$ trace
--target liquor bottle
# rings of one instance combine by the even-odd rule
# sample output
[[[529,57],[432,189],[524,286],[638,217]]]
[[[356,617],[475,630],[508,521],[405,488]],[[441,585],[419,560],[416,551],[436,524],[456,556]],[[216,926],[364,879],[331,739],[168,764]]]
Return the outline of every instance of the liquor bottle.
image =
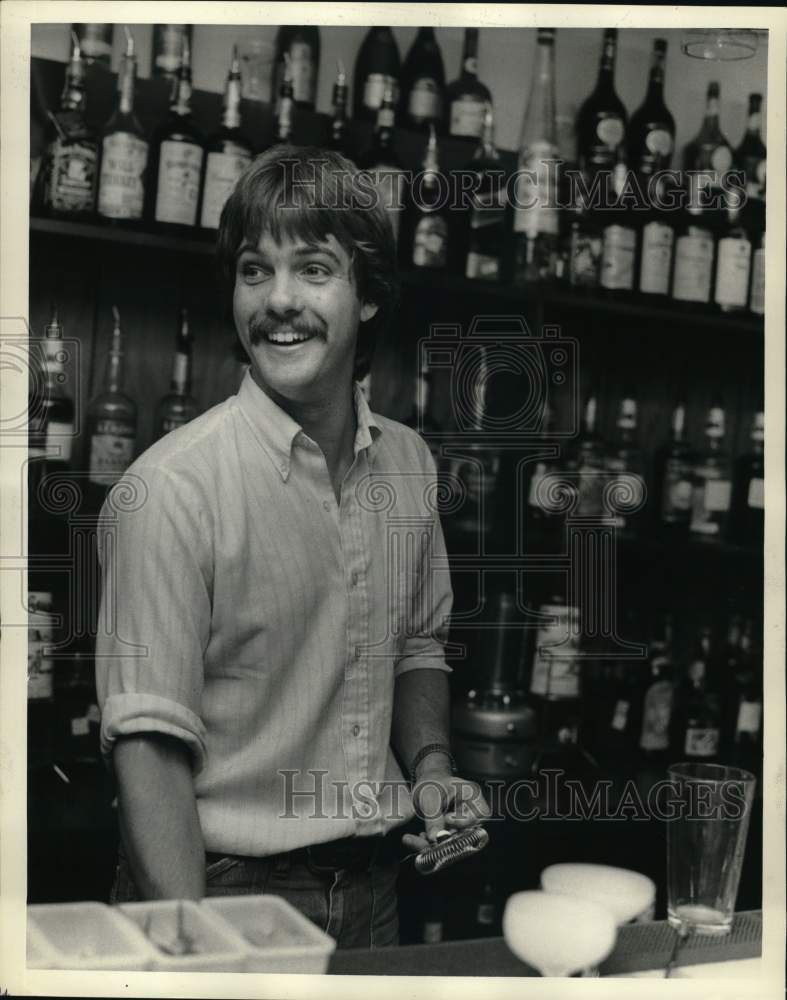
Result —
[[[320,58],[320,38],[319,29],[316,25],[302,26],[283,25],[278,28],[273,69],[272,90],[273,95],[280,95],[287,61],[289,65],[294,100],[297,107],[311,110],[315,108]]]
[[[170,431],[187,423],[199,414],[199,405],[191,394],[191,372],[193,339],[190,333],[187,310],[183,308],[181,316],[181,321],[177,333],[170,388],[170,392],[161,399],[158,405],[156,417],[156,440]]]
[[[119,104],[103,131],[98,200],[98,213],[108,219],[118,222],[135,222],[143,219],[146,169],[148,160],[149,145],[141,125],[134,111],[134,93],[136,70],[134,38],[126,28],[127,42],[119,77]]]
[[[359,160],[359,166],[371,174],[377,192],[389,214],[393,229],[395,239],[398,239],[402,213],[404,209],[405,185],[405,173],[393,147],[393,135],[395,122],[394,93],[390,87],[385,93],[377,115],[371,147]]]
[[[760,411],[754,414],[750,438],[752,446],[750,452],[742,456],[735,462],[731,508],[732,534],[733,539],[740,544],[761,547],[763,543],[764,531],[764,413]]]
[[[736,168],[744,172],[746,193],[749,198],[765,198],[767,149],[761,138],[761,117],[762,95],[758,93],[751,93],[749,97],[748,117],[746,131],[742,140],[734,155],[734,163]]]
[[[499,908],[496,891],[491,877],[487,876],[484,880],[476,902],[473,938],[477,938],[498,936],[501,932]]]
[[[337,73],[333,88],[332,101],[333,113],[330,128],[330,134],[326,143],[326,148],[348,156],[350,151],[350,145],[348,131],[347,106],[348,92],[345,70],[342,60],[340,58],[337,62]]]
[[[294,124],[295,107],[294,94],[289,64],[289,54],[285,52],[285,68],[281,79],[281,83],[276,106],[275,117],[274,143],[287,143],[292,141],[292,135]]]
[[[763,665],[761,645],[755,641],[753,622],[749,618],[744,623],[740,639],[738,669],[735,679],[735,691],[732,699],[735,710],[735,722],[733,738],[733,762],[739,766],[760,775],[762,767],[763,674]]]
[[[397,105],[399,97],[399,82],[401,69],[399,50],[390,27],[370,27],[363,42],[355,64],[353,92],[353,117],[358,120],[375,121],[386,91],[390,90],[393,107]]]
[[[720,538],[724,536],[731,499],[731,486],[729,461],[724,448],[725,426],[725,410],[719,406],[712,406],[708,413],[705,431],[706,444],[704,450],[698,457],[693,467],[692,509],[689,528],[692,534],[708,538]]]
[[[178,24],[153,25],[153,49],[152,68],[154,77],[164,77],[175,80],[178,76],[182,63],[184,49],[191,50],[192,44],[192,25]]]
[[[523,123],[519,146],[517,179],[514,192],[513,279],[516,284],[550,278],[554,273],[559,228],[556,202],[557,188],[557,149],[555,106],[554,29],[539,28],[532,83]]]
[[[736,191],[731,191],[728,195],[726,218],[718,240],[714,298],[715,303],[725,312],[746,310],[748,303],[749,283],[752,247],[750,238],[742,221],[741,211],[743,195]]]
[[[132,462],[137,428],[137,405],[124,391],[125,350],[118,309],[113,307],[114,323],[110,348],[106,363],[102,389],[88,407],[87,426],[89,482],[104,487],[112,486]]]
[[[599,276],[599,285],[613,296],[625,295],[633,290],[635,285],[637,240],[636,219],[633,212],[627,210],[620,200],[626,168],[623,147],[619,146],[616,155],[616,162],[613,175],[614,207],[603,212],[602,249]]]
[[[483,131],[485,110],[492,100],[490,91],[478,78],[478,48],[479,28],[465,28],[461,73],[459,78],[449,84],[446,90],[450,135],[457,138],[480,139]]]
[[[626,110],[615,90],[614,79],[617,44],[617,29],[609,28],[604,30],[602,54],[597,82],[594,89],[581,106],[576,122],[577,147],[580,170],[590,179],[601,170],[611,171],[615,166],[617,150],[624,143],[627,118]]]
[[[82,55],[88,64],[96,63],[109,68],[113,49],[113,38],[114,24],[79,24],[73,23],[71,28],[77,38]]]
[[[494,142],[494,116],[491,107],[486,108],[481,140],[467,169],[479,178],[471,196],[466,239],[461,241],[468,246],[463,270],[465,278],[498,281],[503,278],[505,269],[505,247],[507,232],[507,203],[505,179],[500,156]]]
[[[191,227],[196,224],[204,155],[204,138],[194,122],[190,105],[192,92],[190,54],[187,41],[184,37],[182,57],[169,114],[154,136],[151,176],[155,178],[155,198],[152,215],[155,223]]]
[[[672,260],[675,238],[675,230],[672,213],[652,205],[643,223],[640,236],[639,267],[638,287],[640,292],[645,294],[667,296],[669,292]]]
[[[252,146],[241,130],[241,81],[238,48],[236,44],[233,48],[232,59],[225,89],[221,124],[217,132],[210,137],[206,144],[206,164],[201,207],[200,226],[206,229],[218,229],[222,209],[239,178],[251,162],[253,157]]]
[[[561,502],[560,509],[556,509],[549,502],[548,494],[554,494],[555,490],[549,490],[543,485],[547,476],[561,475],[562,471],[560,456],[539,458],[534,462],[530,461],[524,469],[525,475],[531,469],[529,479],[522,484],[524,491],[518,495],[526,497],[524,532],[528,551],[537,552],[555,552],[560,550],[560,544],[566,513]],[[548,403],[544,403],[541,430],[545,442],[551,441],[555,424],[555,413]],[[570,487],[570,479],[561,476],[561,497]]]
[[[604,466],[606,471],[622,477],[618,489],[613,493],[619,493],[626,498],[626,506],[631,512],[614,511],[614,520],[616,528],[630,532],[636,525],[636,516],[644,500],[643,462],[641,453],[637,445],[637,404],[633,395],[628,394],[621,399],[616,424],[616,437],[608,448],[604,458]]]
[[[716,758],[719,752],[721,731],[721,706],[718,693],[711,689],[709,670],[711,655],[711,628],[704,624],[699,630],[688,666],[681,708],[682,751],[687,759],[708,761]]]
[[[420,27],[402,66],[399,112],[401,120],[409,129],[427,131],[431,125],[439,132],[443,133],[446,103],[444,65],[433,27]]]
[[[648,656],[649,665],[647,685],[643,696],[641,726],[639,737],[640,755],[648,765],[663,768],[667,765],[670,747],[670,735],[675,689],[673,675],[673,624],[671,615],[664,615],[658,624],[656,633],[650,642]]]
[[[45,329],[45,335],[40,345],[43,357],[39,359],[43,364],[31,366],[31,372],[35,370],[39,376],[31,382],[29,402],[28,496],[32,507],[38,507],[38,487],[45,475],[65,471],[70,465],[75,428],[75,414],[74,403],[63,387],[65,382],[64,355],[62,344],[62,328],[58,319],[57,308],[53,305],[51,318]]]
[[[67,67],[59,112],[51,117],[55,132],[46,152],[46,185],[44,191],[44,209],[56,216],[75,217],[89,215],[95,208],[98,156],[98,137],[85,121],[86,92],[85,87],[85,66],[78,40],[74,34],[70,61]]]
[[[656,455],[654,481],[656,485],[655,495],[657,500],[656,515],[659,525],[672,531],[684,531],[688,529],[691,513],[693,482],[692,452],[685,440],[685,405],[681,402],[673,409],[671,421],[671,434],[669,442],[657,451]]]
[[[599,286],[603,246],[603,231],[601,225],[605,213],[597,213],[589,206],[582,192],[575,190],[570,194],[570,207],[564,214],[566,227],[567,255],[567,265],[565,277],[572,288],[579,289],[593,289]]]
[[[568,605],[562,594],[555,593],[538,607],[538,613],[549,620],[538,627],[533,653],[533,660],[530,678],[530,694],[546,701],[564,701],[574,703],[580,698],[580,620],[580,608]]]
[[[644,101],[631,117],[628,130],[628,160],[633,171],[644,180],[661,171],[669,168],[674,147],[675,133],[675,121],[664,100],[664,80],[667,43],[662,37],[654,40],[648,87]]]
[[[644,686],[647,681],[647,664],[639,660],[615,661],[612,665],[612,689],[611,710],[606,719],[606,732],[602,732],[601,760],[620,777],[630,776],[635,762],[635,753],[641,733]]]
[[[448,267],[450,206],[445,205],[445,198],[439,182],[440,167],[435,126],[430,124],[430,132],[423,163],[422,183],[413,185],[407,211],[402,221],[402,237],[400,245],[403,266],[444,270]]]
[[[749,303],[749,310],[756,315],[763,315],[765,303],[764,297],[765,287],[765,230],[759,234],[759,241],[752,255],[752,273]]]
[[[715,243],[710,213],[698,205],[689,205],[683,214],[676,233],[671,295],[673,299],[695,307],[706,306],[710,300],[715,252]]]
[[[719,106],[720,88],[717,82],[713,81],[708,84],[705,116],[697,136],[686,145],[684,152],[684,170],[708,172],[711,176],[702,184],[717,188],[720,175],[731,168],[733,156],[731,146],[723,134],[719,124]]]
[[[594,392],[588,396],[584,409],[582,430],[575,447],[570,454],[568,467],[577,478],[578,501],[575,515],[582,517],[601,516],[603,512],[602,491],[603,480],[601,475],[605,466],[604,457],[605,451],[603,443],[597,430],[597,398]]]

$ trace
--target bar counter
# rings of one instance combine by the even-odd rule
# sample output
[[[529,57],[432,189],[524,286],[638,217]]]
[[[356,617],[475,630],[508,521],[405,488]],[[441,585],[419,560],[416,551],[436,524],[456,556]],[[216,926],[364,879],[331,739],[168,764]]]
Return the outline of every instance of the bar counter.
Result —
[[[502,938],[454,941],[431,945],[413,945],[372,950],[356,949],[333,952],[327,974],[342,975],[464,976],[501,977],[533,977],[539,974],[513,955]],[[602,976],[619,976],[647,970],[665,968],[670,960],[675,940],[675,932],[665,920],[650,923],[630,924],[620,928],[615,949],[599,969]],[[744,911],[736,914],[731,933],[723,937],[692,936],[680,947],[674,967],[752,959],[761,956],[762,911]]]

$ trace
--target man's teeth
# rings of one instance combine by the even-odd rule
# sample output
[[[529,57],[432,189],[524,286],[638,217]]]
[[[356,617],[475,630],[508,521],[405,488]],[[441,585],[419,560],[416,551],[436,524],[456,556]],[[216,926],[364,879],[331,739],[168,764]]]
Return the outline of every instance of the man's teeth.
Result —
[[[273,343],[288,344],[298,342],[302,342],[311,339],[311,335],[291,333],[283,333],[278,332],[267,335],[267,339]]]

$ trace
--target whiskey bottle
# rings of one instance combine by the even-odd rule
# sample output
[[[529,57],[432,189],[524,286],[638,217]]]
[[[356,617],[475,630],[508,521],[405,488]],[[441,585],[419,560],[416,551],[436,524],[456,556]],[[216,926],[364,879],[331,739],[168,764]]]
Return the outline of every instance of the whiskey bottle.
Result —
[[[639,272],[638,288],[641,293],[652,295],[667,296],[669,292],[672,260],[675,238],[675,231],[672,213],[658,208],[654,203],[643,222],[640,235]]]
[[[760,411],[754,414],[750,438],[751,444],[750,452],[740,457],[735,463],[731,507],[732,535],[733,540],[740,544],[757,547],[762,547],[764,534],[764,412]]]
[[[626,497],[626,506],[632,509],[630,513],[616,511],[614,515],[615,526],[630,533],[636,525],[638,512],[644,500],[644,482],[642,476],[643,461],[641,453],[637,445],[637,423],[638,417],[636,400],[630,393],[621,400],[616,423],[617,432],[606,453],[604,460],[605,470],[623,478],[619,484],[619,489],[612,491]]]
[[[445,106],[445,76],[442,56],[432,27],[420,27],[402,66],[399,116],[408,129],[426,131],[432,126],[441,134],[444,130]]]
[[[118,309],[113,307],[114,323],[110,348],[105,367],[102,389],[88,407],[87,426],[89,482],[102,487],[112,486],[124,472],[133,459],[137,425],[137,404],[124,392],[125,359],[124,342]]]
[[[183,308],[177,333],[170,388],[170,392],[161,399],[158,405],[156,417],[156,440],[170,431],[187,423],[199,414],[199,405],[191,394],[191,372],[193,339],[190,333],[187,310]]]
[[[657,451],[655,464],[656,468],[654,479],[656,484],[657,518],[660,526],[672,530],[679,531],[688,529],[691,513],[693,481],[691,450],[685,440],[685,406],[680,402],[673,410],[671,422],[671,434],[669,442]]]
[[[221,124],[217,132],[209,138],[206,147],[206,162],[200,220],[201,227],[207,229],[218,229],[222,209],[240,177],[251,162],[253,155],[252,148],[241,127],[241,80],[238,48],[235,44],[225,90]]]
[[[576,514],[581,517],[598,517],[603,514],[602,491],[605,448],[597,430],[597,399],[595,393],[590,393],[585,405],[582,430],[576,445],[570,454],[568,467],[576,477],[578,498]]]
[[[45,169],[47,181],[44,191],[44,210],[53,215],[67,217],[77,217],[89,215],[94,211],[96,194],[98,157],[98,138],[85,121],[86,92],[85,87],[85,65],[77,38],[74,34],[70,61],[67,67],[59,112],[51,117],[55,132],[47,148]]]
[[[558,172],[555,104],[554,29],[539,28],[531,89],[525,113],[519,145],[518,168],[514,190],[513,255],[513,281],[519,284],[551,278],[554,274],[559,226],[557,203],[557,178]]]
[[[729,192],[726,219],[718,240],[714,298],[715,303],[725,312],[746,310],[748,304],[752,246],[748,233],[743,223],[741,212],[743,196],[737,191]]]
[[[617,44],[617,29],[609,28],[604,30],[602,55],[597,81],[594,89],[580,108],[576,126],[579,167],[588,179],[592,179],[599,171],[612,171],[615,165],[617,150],[624,143],[627,118],[626,110],[615,89],[614,79]]]
[[[561,470],[560,460],[557,456],[550,458],[540,458],[529,465],[532,469],[526,491],[526,506],[525,535],[528,551],[556,552],[561,549],[560,541],[565,519],[565,512],[560,504],[560,510],[550,505],[547,495],[554,492],[542,486],[547,476],[559,474]],[[551,441],[555,423],[555,414],[549,403],[544,403],[541,431],[546,442]],[[562,487],[561,492],[569,488],[567,479],[566,485]]]
[[[378,111],[371,147],[359,160],[359,166],[370,173],[377,193],[388,213],[393,228],[394,238],[398,240],[402,214],[404,210],[405,186],[405,173],[393,147],[393,138],[395,121],[394,94],[393,89],[387,88]]]
[[[675,121],[664,100],[664,82],[667,41],[658,37],[654,42],[647,93],[643,102],[631,117],[628,132],[628,160],[631,167],[643,181],[660,172],[669,168],[674,147],[675,133]]]
[[[482,137],[485,110],[492,100],[490,90],[478,79],[478,50],[479,28],[465,28],[461,75],[447,87],[446,98],[448,106],[449,132],[452,137],[475,140]]]
[[[700,130],[694,139],[687,144],[684,151],[684,170],[708,172],[709,177],[702,182],[702,186],[718,187],[721,175],[730,169],[733,159],[731,146],[721,131],[719,120],[719,106],[720,90],[718,82],[712,81],[708,84],[705,115]]]
[[[693,466],[693,484],[690,532],[700,537],[719,539],[724,536],[731,502],[731,485],[729,460],[724,448],[725,428],[725,410],[719,406],[712,406],[708,413],[705,431],[706,446]]]
[[[281,25],[277,31],[272,84],[272,94],[280,95],[286,67],[289,62],[289,73],[293,91],[292,97],[298,108],[313,110],[315,106],[318,80],[321,47],[319,28],[314,25],[303,26]]]
[[[467,169],[475,175],[477,179],[471,198],[465,244],[467,249],[464,265],[465,278],[499,282],[504,276],[505,262],[505,246],[507,231],[507,203],[504,173],[499,153],[494,142],[494,117],[491,107],[486,108],[481,140]]]
[[[333,88],[332,101],[333,112],[330,128],[330,133],[326,144],[326,148],[346,156],[350,156],[350,145],[348,131],[347,106],[348,92],[345,70],[341,58],[337,62],[337,73]]]
[[[436,270],[444,270],[448,267],[450,209],[445,203],[444,192],[439,182],[440,167],[435,126],[430,124],[430,132],[423,163],[423,171],[419,178],[422,182],[413,184],[407,211],[402,224],[402,237],[400,245],[403,266]]]
[[[677,228],[673,263],[671,297],[694,308],[704,307],[709,303],[711,295],[715,249],[713,228],[709,212],[698,205],[688,205]]]
[[[155,198],[153,217],[155,223],[191,227],[196,224],[204,155],[204,140],[193,119],[191,108],[191,66],[188,42],[184,37],[182,56],[172,103],[167,118],[155,135],[153,145],[154,157],[151,175],[156,177]]]
[[[365,37],[356,60],[353,85],[353,117],[357,120],[375,121],[387,90],[390,91],[392,107],[396,108],[399,98],[399,84],[401,68],[399,50],[390,27],[371,27]]]
[[[192,25],[184,24],[153,24],[153,52],[152,65],[153,75],[157,77],[164,77],[173,80],[177,79],[182,63],[184,48],[191,49],[192,41]]]
[[[136,67],[134,38],[126,28],[127,43],[120,72],[119,87],[119,104],[103,131],[98,200],[98,213],[108,219],[118,222],[135,222],[143,219],[146,169],[148,160],[149,145],[141,125],[134,111],[134,94]]]
[[[599,277],[599,285],[613,296],[627,295],[635,286],[637,241],[636,220],[632,211],[627,210],[620,197],[622,192],[626,167],[622,146],[619,146],[616,155],[616,165],[613,173],[614,203],[610,209],[603,212],[602,248]]]
[[[700,628],[688,667],[682,707],[683,737],[681,750],[688,760],[710,761],[717,757],[720,749],[721,725],[721,706],[718,693],[711,689],[709,670],[711,655],[711,628],[705,625]]]
[[[745,176],[745,189],[748,198],[765,198],[767,149],[761,137],[761,118],[762,94],[752,92],[749,97],[748,117],[746,131],[742,140],[734,155],[734,164],[737,169],[742,170]]]
[[[657,631],[649,644],[648,661],[648,678],[643,700],[639,748],[641,756],[648,765],[663,768],[667,765],[670,747],[670,734],[675,690],[673,675],[673,627],[671,615],[663,615],[657,627]]]

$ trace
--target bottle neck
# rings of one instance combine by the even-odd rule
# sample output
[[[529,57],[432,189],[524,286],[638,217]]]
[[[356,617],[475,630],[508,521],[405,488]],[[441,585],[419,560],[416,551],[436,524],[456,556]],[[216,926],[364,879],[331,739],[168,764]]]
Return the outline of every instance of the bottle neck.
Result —
[[[333,119],[334,123],[340,122],[343,127],[346,120],[346,112],[348,91],[346,84],[338,84],[334,84],[332,105],[333,107]]]
[[[685,412],[682,406],[676,408],[673,413],[672,424],[672,440],[673,444],[683,444],[684,436]]]
[[[277,117],[277,137],[278,141],[285,141],[290,138],[292,130],[292,117],[294,101],[292,87],[290,86],[284,89],[280,97],[279,107]]]
[[[543,142],[555,146],[555,100],[554,77],[554,46],[551,40],[539,39],[532,88],[527,110],[522,145],[526,147],[534,142]]]
[[[391,139],[395,121],[395,114],[394,109],[391,105],[383,104],[378,111],[375,128],[375,144],[378,149],[388,149],[391,144]]]
[[[124,384],[124,377],[125,359],[121,341],[119,336],[115,334],[107,360],[105,369],[104,386],[105,391],[113,393],[121,392]]]
[[[120,90],[120,102],[119,107],[121,112],[125,114],[131,114],[133,111],[136,68],[136,62],[133,57],[125,56],[121,73]]]
[[[753,110],[749,112],[747,121],[746,136],[759,139],[761,132],[761,113],[759,109],[755,111]]]
[[[240,107],[241,97],[241,83],[240,76],[233,73],[231,73],[228,79],[226,88],[222,121],[223,126],[228,129],[236,129],[240,127],[241,121]]]
[[[61,96],[60,111],[83,111],[86,101],[85,78],[82,60],[72,60],[67,69],[63,91]]]
[[[701,132],[704,135],[715,134],[719,132],[719,97],[715,95],[709,95],[707,99],[705,112]]]
[[[649,102],[663,102],[664,75],[664,69],[665,57],[663,52],[654,52],[650,71],[648,89],[646,100]]]
[[[185,117],[191,113],[190,102],[192,93],[191,74],[188,67],[182,67],[178,79],[175,100],[171,107],[171,111],[175,114],[181,117]]]
[[[596,87],[597,92],[611,92],[614,88],[614,77],[617,41],[615,37],[611,36],[606,36],[604,40],[604,44]]]
[[[179,345],[174,356],[170,387],[172,392],[182,396],[190,394],[191,386],[191,355],[190,350],[187,346]]]
[[[477,78],[478,69],[477,62],[478,36],[477,30],[471,29],[466,29],[465,34],[462,61],[462,75],[465,79],[470,78]]]

